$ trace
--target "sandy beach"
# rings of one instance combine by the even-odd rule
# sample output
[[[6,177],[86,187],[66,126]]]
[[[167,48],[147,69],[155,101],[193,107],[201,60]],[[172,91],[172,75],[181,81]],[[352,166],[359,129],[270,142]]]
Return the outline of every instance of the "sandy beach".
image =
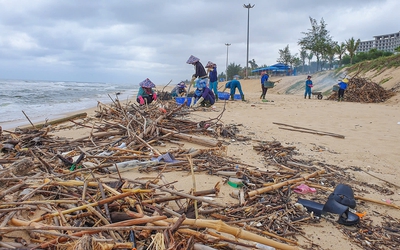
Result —
[[[279,171],[277,167],[268,163],[262,154],[253,148],[263,141],[279,141],[283,145],[296,147],[296,158],[309,162],[311,166],[323,166],[338,167],[346,175],[346,179],[338,180],[353,187],[355,195],[400,206],[400,189],[397,185],[399,177],[397,171],[400,160],[400,99],[398,95],[383,103],[358,103],[329,101],[324,97],[321,101],[314,96],[310,99],[305,99],[301,90],[291,95],[282,94],[282,90],[290,86],[293,82],[302,81],[306,76],[283,77],[281,82],[267,93],[267,102],[262,102],[259,98],[261,90],[259,80],[240,80],[247,101],[217,101],[214,109],[198,108],[192,111],[186,119],[198,122],[216,118],[224,110],[220,122],[226,125],[232,124],[237,126],[240,135],[251,140],[239,141],[219,138],[227,147],[226,154],[241,163],[240,168],[251,168],[268,171]],[[302,227],[305,234],[297,239],[300,249],[370,249],[353,243],[343,232],[343,225],[322,219],[318,224],[304,224]],[[356,211],[367,213],[362,220],[369,219],[373,225],[380,225],[383,220],[380,215],[388,215],[398,220],[400,216],[399,209],[372,202],[358,201]],[[166,180],[174,183],[175,188],[188,193],[193,187],[193,177],[187,172],[168,172],[163,174]],[[90,129],[65,123],[57,126],[53,133],[56,137],[79,138],[90,133]],[[223,180],[221,176],[196,173],[195,180],[197,190],[208,190]],[[238,200],[231,196],[235,189],[224,183],[218,196],[213,199],[222,204],[237,204]],[[146,178],[158,176],[159,172],[142,173],[134,169],[120,173],[126,178]],[[156,147],[161,153],[181,146],[171,144],[164,147]],[[313,199],[313,194],[302,195],[294,193],[291,199],[302,198]],[[202,148],[198,145],[184,142],[184,148]],[[292,128],[304,128],[314,130],[308,133]],[[91,117],[97,108],[85,110]],[[324,186],[323,177],[319,184]],[[318,195],[325,193],[317,190]],[[357,227],[353,227],[353,231],[357,231]]]

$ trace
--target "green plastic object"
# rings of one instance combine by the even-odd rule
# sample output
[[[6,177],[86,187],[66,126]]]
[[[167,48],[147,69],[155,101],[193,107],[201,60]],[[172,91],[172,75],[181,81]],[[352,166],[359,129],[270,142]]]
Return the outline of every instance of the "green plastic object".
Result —
[[[265,81],[267,82],[264,82],[264,87],[267,88],[273,88],[274,86],[274,82],[269,81]]]
[[[243,184],[242,180],[237,178],[231,177],[230,179],[229,177],[228,183],[231,187],[238,188],[244,187],[243,186]]]

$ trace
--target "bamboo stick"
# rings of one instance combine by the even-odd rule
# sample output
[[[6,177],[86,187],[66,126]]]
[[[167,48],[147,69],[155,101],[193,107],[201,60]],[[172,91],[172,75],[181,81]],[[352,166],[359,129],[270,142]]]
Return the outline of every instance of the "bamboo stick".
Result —
[[[194,173],[194,169],[192,160],[190,156],[187,156],[187,159],[189,163],[191,171],[192,181],[193,188],[193,192],[194,192],[198,191],[196,189],[196,181]],[[194,200],[195,217],[197,220],[198,218],[198,211],[197,200]]]
[[[290,185],[295,183],[309,179],[319,175],[325,173],[325,170],[319,170],[307,176],[294,179],[290,180],[275,184],[271,186],[265,187],[255,190],[249,192],[246,194],[250,197],[264,193],[274,190],[275,190],[284,186]]]
[[[41,128],[45,126],[52,125],[56,125],[67,122],[74,119],[78,119],[85,118],[87,117],[87,113],[85,112],[81,113],[80,113],[69,116],[63,118],[57,119],[50,121],[45,122],[47,123],[34,124],[33,125],[31,121],[30,123],[32,126],[32,128]],[[28,130],[31,127],[27,127]],[[21,127],[24,128],[26,127]],[[25,116],[25,113],[24,114]]]
[[[329,132],[320,131],[312,129],[302,127],[294,126],[286,124],[273,122],[273,124],[287,126],[294,128],[292,129],[281,127],[278,128],[292,131],[296,131],[306,133],[308,133],[320,135],[326,135],[335,137],[344,139],[346,137],[342,135]]]
[[[297,245],[299,244],[295,241],[288,239],[285,238],[273,233],[271,233],[267,231],[261,230],[257,228],[249,226],[244,223],[237,224],[243,227],[247,230],[252,231],[275,238],[289,243],[292,244]]]
[[[194,226],[200,228],[211,228],[217,230],[218,232],[222,232],[230,234],[238,238],[255,242],[274,247],[279,249],[286,250],[292,250],[299,249],[295,246],[292,246],[272,240],[250,232],[243,230],[243,229],[230,226],[220,220],[219,221],[209,220],[197,219],[199,220],[191,219],[187,219],[182,222],[183,225],[189,225]],[[171,223],[175,223],[179,218],[172,218],[165,220]]]
[[[15,222],[15,226],[3,227],[0,228],[0,232],[5,233],[16,231],[35,231],[39,230],[44,231],[52,231],[57,232],[54,230],[61,231],[83,231],[81,230],[98,232],[105,231],[110,231],[112,230],[117,231],[140,230],[163,230],[170,229],[172,226],[135,226],[137,225],[131,226],[124,226],[92,227],[85,227],[63,226],[51,226],[44,224],[40,224],[43,226],[32,226],[35,224],[31,223],[29,227],[25,222],[21,223],[18,221],[13,221],[13,226]],[[16,226],[20,224],[22,226]]]
[[[91,234],[102,231],[109,230],[113,230],[112,228],[126,227],[134,225],[142,224],[166,219],[166,216],[154,216],[150,217],[128,220],[124,221],[110,224],[102,226],[98,228],[81,228],[82,231],[74,233],[69,236],[81,236],[87,234]],[[33,222],[20,220],[12,217],[11,222],[14,225],[29,226],[33,226],[37,229],[41,229],[46,228],[47,225],[40,223]],[[55,244],[64,242],[69,239],[61,237],[62,238],[55,239],[41,244],[41,247],[45,249],[50,246]],[[70,227],[72,231],[76,227],[74,227]],[[65,229],[67,227],[64,227],[64,231]]]

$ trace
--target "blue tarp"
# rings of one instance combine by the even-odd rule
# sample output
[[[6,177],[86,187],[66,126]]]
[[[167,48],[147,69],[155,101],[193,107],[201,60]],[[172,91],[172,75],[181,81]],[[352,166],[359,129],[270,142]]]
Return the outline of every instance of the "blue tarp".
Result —
[[[286,71],[286,69],[281,69],[277,67],[270,66],[268,67],[259,68],[251,71],[253,72],[268,71],[274,71],[272,72],[282,71]]]
[[[291,68],[287,65],[282,63],[279,63],[271,66],[260,68],[251,71],[254,73],[255,72],[268,71],[277,72],[281,72],[289,70]]]
[[[272,67],[276,67],[282,69],[286,69],[286,70],[291,68],[287,65],[282,63],[277,63],[277,64],[270,66]]]

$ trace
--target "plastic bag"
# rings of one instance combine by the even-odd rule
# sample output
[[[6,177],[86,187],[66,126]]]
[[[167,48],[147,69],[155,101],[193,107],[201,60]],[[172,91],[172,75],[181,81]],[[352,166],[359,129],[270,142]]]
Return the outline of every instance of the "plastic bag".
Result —
[[[305,184],[300,184],[299,186],[295,187],[293,191],[300,194],[315,193],[316,191],[316,189],[310,187]]]

